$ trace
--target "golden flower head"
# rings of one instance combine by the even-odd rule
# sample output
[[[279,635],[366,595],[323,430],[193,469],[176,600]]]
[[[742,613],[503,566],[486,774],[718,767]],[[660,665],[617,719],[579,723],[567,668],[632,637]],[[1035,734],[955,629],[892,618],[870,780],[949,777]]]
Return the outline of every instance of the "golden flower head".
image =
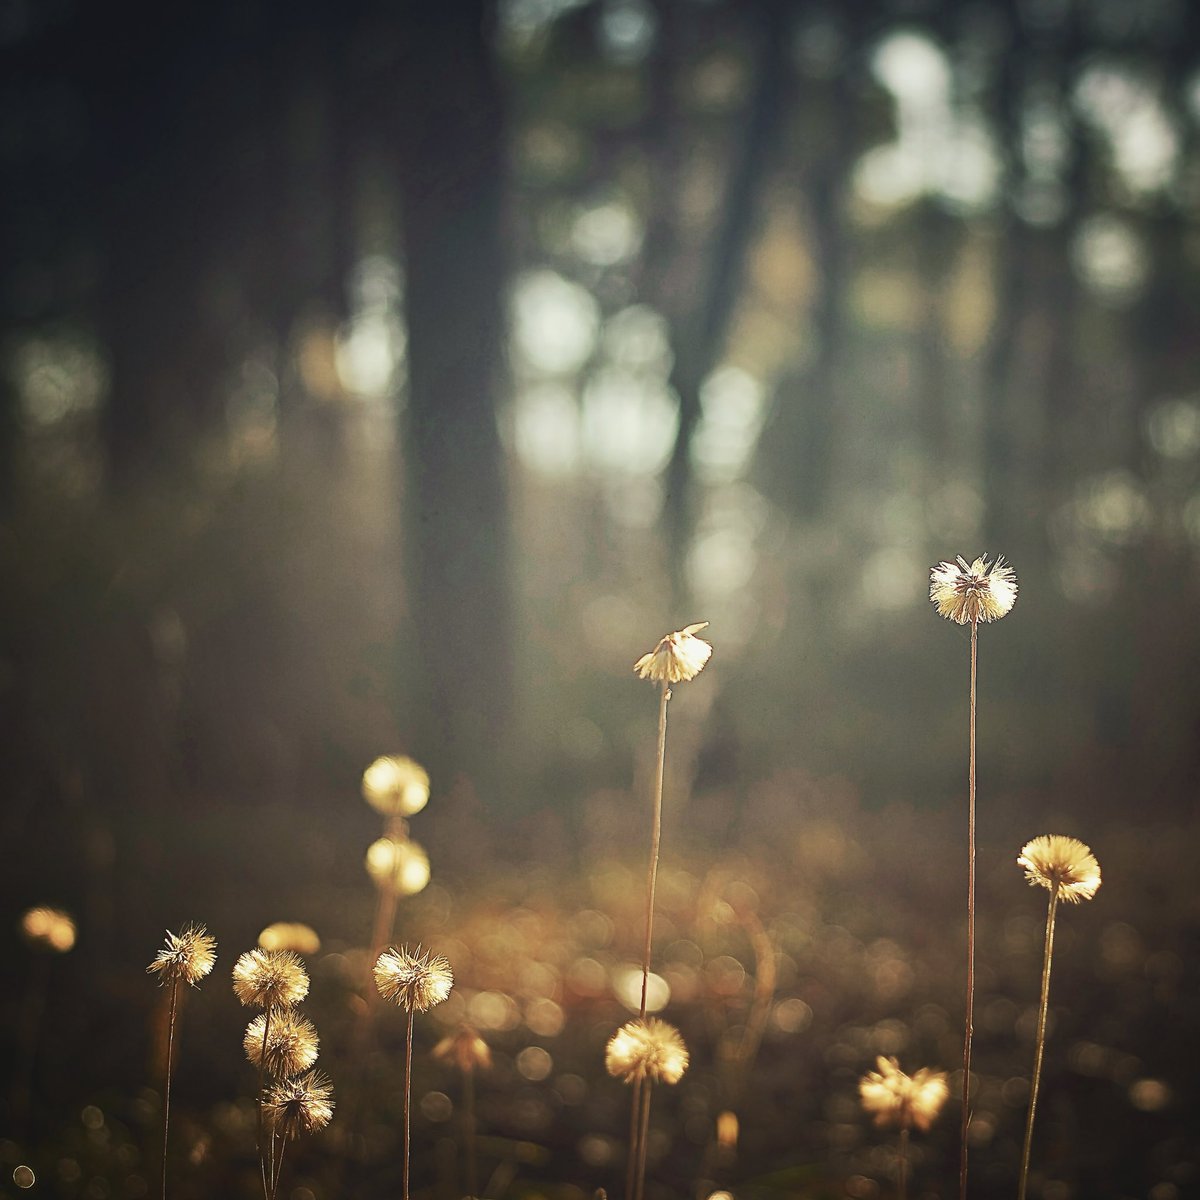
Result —
[[[368,873],[377,887],[394,890],[398,895],[405,896],[415,895],[424,889],[430,878],[430,865],[428,856],[422,847],[412,840],[384,837],[377,840],[368,848],[365,858],[365,865]]]
[[[300,1002],[309,992],[309,979],[304,966],[296,954],[290,951],[255,949],[241,955],[233,970],[233,988],[242,1005],[265,1008],[290,1007]]]
[[[258,938],[259,948],[266,950],[285,950],[308,955],[316,954],[320,949],[321,943],[317,932],[306,924],[294,922],[276,922],[263,929]]]
[[[76,938],[76,926],[70,915],[62,910],[46,907],[35,907],[26,911],[21,918],[20,929],[25,940],[33,947],[58,953],[66,953],[73,948]]]
[[[1027,842],[1016,862],[1025,869],[1027,879],[1031,885],[1039,885],[1057,893],[1059,899],[1074,903],[1093,898],[1101,883],[1100,867],[1089,847],[1076,839],[1061,835],[1044,835]]]
[[[462,1024],[452,1033],[437,1043],[432,1052],[434,1057],[441,1061],[451,1063],[464,1075],[480,1070],[491,1069],[492,1057],[490,1048],[473,1027],[467,1024]]]
[[[655,1082],[677,1083],[688,1067],[689,1054],[681,1035],[674,1026],[655,1018],[644,1019],[636,1019],[625,1024],[611,1037],[606,1047],[605,1060],[608,1073],[628,1083],[645,1079]]]
[[[286,1139],[294,1139],[303,1134],[312,1134],[328,1125],[334,1111],[333,1090],[329,1080],[321,1071],[313,1070],[273,1085],[267,1091],[264,1104],[264,1112],[272,1127]]]
[[[362,794],[369,804],[377,810],[387,815],[411,816],[423,809],[428,802],[430,787],[429,776],[423,767],[410,758],[402,756],[385,756],[376,759],[364,772],[362,779]]]
[[[1018,585],[1015,572],[1000,556],[991,564],[982,555],[969,564],[960,556],[952,563],[943,561],[931,569],[930,599],[936,606],[939,614],[961,625],[998,620],[1011,610],[1017,597]]]
[[[158,973],[160,984],[181,982],[194,986],[212,971],[216,956],[216,939],[207,933],[204,925],[187,924],[179,935],[166,931],[164,948],[158,951],[155,958],[146,969],[148,973]]]
[[[708,626],[708,622],[700,622],[669,634],[662,638],[653,650],[639,658],[633,668],[640,678],[671,684],[692,679],[704,668],[712,653],[712,646],[695,635]]]
[[[876,1071],[870,1072],[860,1080],[859,1089],[863,1110],[872,1115],[877,1126],[898,1129],[915,1128],[926,1132],[940,1112],[949,1094],[945,1073],[927,1068],[920,1069],[911,1077],[900,1071],[896,1058],[878,1057]]]
[[[418,946],[411,950],[407,947],[387,949],[381,953],[373,969],[376,986],[381,996],[409,1012],[425,1012],[446,999],[453,985],[453,977],[449,961],[441,956],[428,953]]]
[[[244,1036],[244,1049],[251,1064],[276,1078],[293,1076],[311,1067],[318,1057],[319,1039],[315,1027],[308,1019],[291,1009],[283,1009],[271,1014],[268,1030],[266,1012],[249,1023]],[[266,1043],[264,1048],[264,1029],[266,1033]]]

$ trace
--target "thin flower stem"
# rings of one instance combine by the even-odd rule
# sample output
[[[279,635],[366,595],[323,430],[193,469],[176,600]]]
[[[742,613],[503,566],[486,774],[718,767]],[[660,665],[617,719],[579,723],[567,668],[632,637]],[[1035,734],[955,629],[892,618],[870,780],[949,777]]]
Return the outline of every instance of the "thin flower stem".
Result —
[[[276,1200],[278,1192],[283,1160],[287,1145],[287,1140],[285,1137],[280,1144],[278,1159],[276,1160],[274,1156],[274,1151],[272,1147],[272,1174],[273,1182],[271,1196],[271,1200]]]
[[[409,1200],[409,1184],[411,1133],[410,1120],[411,1085],[414,1015],[411,1009],[408,1013],[403,1108],[403,1117],[404,1127],[402,1188],[403,1200]]]
[[[667,719],[667,705],[671,697],[670,685],[664,680],[662,687],[658,723],[658,735],[650,860],[647,881],[646,921],[642,965],[642,977],[639,1016],[642,1021],[646,1019],[648,980],[651,958],[655,889],[660,847]]]
[[[1042,980],[1034,1065],[1022,1160],[1018,1199],[1025,1200],[1030,1160],[1032,1136],[1042,1068],[1048,1007],[1048,1001],[1058,888],[1051,888],[1047,919]]]
[[[473,1067],[464,1073],[464,1118],[467,1164],[467,1195],[473,1198],[478,1197],[478,1172],[476,1134],[475,1095],[475,1072]]]
[[[899,1139],[898,1188],[899,1200],[907,1200],[907,1169],[909,1130],[905,1126],[900,1132]]]
[[[263,1036],[260,1048],[257,1113],[257,1145],[265,1200],[271,1200],[271,1193],[267,1157],[267,1150],[264,1137],[264,1106],[266,1070],[266,1056],[269,1032],[273,1010],[273,1006],[268,1005],[265,1011]]]
[[[969,736],[968,871],[967,920],[967,960],[963,1071],[963,1084],[960,1162],[960,1200],[966,1200],[968,1168],[968,1134],[970,1119],[970,1081],[974,996],[976,839],[976,742],[978,621],[974,619],[971,623],[971,654]]]
[[[644,1081],[642,1110],[639,1133],[636,1189],[633,1200],[643,1200],[648,1142],[648,1130],[652,1092],[652,1081],[648,1078]]]
[[[164,1090],[163,1143],[162,1156],[162,1198],[166,1200],[167,1188],[167,1160],[170,1096],[173,1060],[173,1044],[177,1010],[178,986],[178,978],[172,978],[169,1007],[168,1034]]]
[[[633,1200],[635,1188],[642,1094],[644,1083],[643,1079],[637,1077],[632,1084],[631,1112],[625,1196],[627,1200]]]

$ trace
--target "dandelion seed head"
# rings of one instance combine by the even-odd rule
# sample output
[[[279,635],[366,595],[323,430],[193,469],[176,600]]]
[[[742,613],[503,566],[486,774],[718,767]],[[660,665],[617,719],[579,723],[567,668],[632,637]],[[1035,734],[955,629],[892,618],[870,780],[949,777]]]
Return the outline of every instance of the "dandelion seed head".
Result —
[[[860,1099],[864,1111],[873,1116],[875,1124],[881,1127],[927,1131],[939,1114],[950,1093],[944,1072],[923,1068],[910,1077],[900,1070],[896,1058],[877,1058],[877,1070],[863,1076],[859,1084]]]
[[[1027,842],[1016,861],[1024,870],[1031,886],[1042,886],[1057,894],[1059,899],[1074,903],[1093,898],[1101,883],[1101,874],[1098,862],[1088,846],[1073,838],[1061,835],[1044,835]]]
[[[469,1074],[477,1070],[489,1070],[492,1064],[492,1054],[488,1045],[472,1026],[463,1023],[452,1033],[437,1043],[432,1052],[435,1059],[452,1064],[464,1075]]]
[[[288,1008],[302,1001],[309,991],[309,979],[305,967],[296,954],[290,951],[255,949],[241,955],[233,968],[233,989],[242,1005],[264,1008]]]
[[[33,947],[58,953],[66,953],[73,948],[76,938],[76,928],[73,918],[63,910],[47,907],[35,907],[26,911],[21,918],[20,929],[23,937]]]
[[[408,1012],[425,1012],[446,999],[453,985],[453,976],[450,964],[446,958],[426,952],[419,945],[412,949],[392,947],[381,953],[373,969],[377,989],[383,998],[394,1003]]]
[[[394,890],[399,896],[412,896],[423,890],[430,880],[430,863],[425,850],[417,843],[409,839],[398,839],[384,837],[377,840],[368,848],[365,858],[366,869],[377,887]]]
[[[245,1032],[243,1044],[248,1059],[252,1065],[263,1070],[273,1078],[292,1077],[311,1067],[318,1057],[319,1037],[312,1022],[293,1010],[283,1009],[272,1013],[268,1030],[266,1013],[260,1015],[250,1022]],[[266,1042],[264,1047],[264,1030],[266,1030]]]
[[[148,973],[157,973],[160,984],[181,982],[193,986],[210,973],[216,958],[216,939],[207,933],[203,925],[188,924],[178,935],[166,930],[164,948],[158,951],[155,958],[146,969]]]
[[[423,809],[429,800],[430,783],[428,772],[411,758],[400,756],[382,756],[371,763],[362,776],[362,794],[370,805],[385,815],[411,816]]]
[[[999,620],[1011,610],[1017,597],[1018,583],[1014,570],[1000,557],[990,564],[982,555],[969,564],[960,555],[953,563],[943,561],[931,569],[930,599],[936,606],[939,614],[961,625]]]
[[[688,1066],[689,1054],[681,1035],[675,1027],[659,1019],[651,1018],[645,1020],[636,1019],[625,1024],[612,1036],[606,1046],[605,1061],[608,1073],[628,1083],[646,1079],[653,1082],[678,1083]]]
[[[266,950],[289,950],[299,954],[312,955],[319,952],[321,944],[320,939],[316,931],[306,924],[294,922],[276,922],[263,929],[258,938],[259,948]]]
[[[712,645],[694,635],[707,627],[708,622],[700,622],[688,626],[682,630],[671,633],[662,638],[654,649],[637,660],[633,668],[640,678],[670,684],[693,679],[704,668],[712,653]]]
[[[329,1125],[334,1109],[333,1090],[329,1079],[320,1071],[312,1070],[300,1075],[280,1082],[267,1089],[263,1108],[264,1114],[272,1127],[286,1139],[291,1140],[303,1134],[311,1134]]]

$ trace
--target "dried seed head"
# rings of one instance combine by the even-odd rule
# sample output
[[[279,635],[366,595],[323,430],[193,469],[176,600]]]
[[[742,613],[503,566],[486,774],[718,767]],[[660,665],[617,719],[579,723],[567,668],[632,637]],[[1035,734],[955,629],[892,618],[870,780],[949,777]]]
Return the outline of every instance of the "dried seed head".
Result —
[[[46,907],[36,907],[28,910],[23,914],[20,925],[22,936],[32,947],[57,953],[66,953],[73,948],[76,938],[76,926],[70,915],[62,910]]]
[[[265,1008],[291,1007],[304,999],[309,989],[309,979],[304,966],[296,954],[290,951],[254,949],[241,955],[233,970],[233,988],[240,1002],[245,1006]]]
[[[949,1094],[945,1073],[927,1068],[920,1069],[911,1077],[899,1070],[896,1058],[878,1057],[877,1071],[868,1073],[860,1080],[859,1089],[863,1110],[873,1116],[876,1126],[927,1131],[940,1112]]]
[[[410,758],[401,756],[385,756],[376,759],[365,771],[362,778],[362,794],[369,804],[385,815],[411,816],[424,808],[429,799],[430,781],[426,770]]]
[[[146,969],[148,973],[158,973],[160,984],[181,982],[194,986],[212,971],[216,956],[216,939],[207,934],[204,926],[188,924],[179,935],[166,931],[165,945]]]
[[[981,622],[985,623],[1000,619],[1011,610],[1017,597],[1018,585],[1015,571],[1000,557],[992,564],[982,555],[969,565],[961,556],[953,563],[943,561],[931,569],[930,599],[936,605],[938,614],[962,625]]]
[[[407,947],[388,949],[381,953],[373,969],[377,989],[382,997],[411,1013],[427,1011],[447,998],[453,985],[453,975],[448,960],[441,956],[428,953],[418,946],[411,950]]]
[[[244,1048],[248,1059],[252,1065],[263,1070],[273,1078],[289,1077],[300,1073],[313,1065],[318,1055],[319,1039],[316,1029],[308,1019],[291,1009],[283,1009],[272,1013],[268,1030],[266,1012],[249,1023],[244,1036]],[[264,1032],[266,1028],[266,1043],[264,1048]]]
[[[400,896],[415,895],[424,889],[430,878],[430,866],[427,854],[419,844],[407,839],[400,840],[384,836],[369,846],[365,859],[366,870],[378,888],[394,890]]]
[[[313,955],[319,952],[321,943],[318,935],[309,925],[293,922],[276,922],[265,928],[258,937],[258,944],[261,949],[293,951],[299,954]]]
[[[1027,879],[1032,886],[1040,885],[1057,894],[1059,899],[1074,903],[1093,898],[1101,883],[1101,875],[1098,862],[1087,846],[1076,839],[1061,835],[1043,835],[1028,842],[1023,848],[1016,862],[1025,869]]]
[[[303,1134],[311,1134],[325,1127],[331,1119],[334,1110],[333,1089],[329,1080],[321,1071],[313,1070],[274,1085],[267,1090],[263,1110],[272,1127],[286,1139],[291,1140]]]
[[[639,658],[634,667],[635,672],[643,679],[671,684],[692,679],[704,668],[712,653],[712,646],[694,635],[707,627],[708,622],[700,622],[669,634],[662,638],[653,650]]]
[[[452,1064],[464,1075],[480,1070],[490,1069],[492,1062],[491,1050],[474,1028],[466,1024],[462,1024],[452,1033],[437,1043],[432,1052],[434,1057],[441,1061]]]
[[[654,1017],[646,1020],[636,1019],[625,1024],[610,1039],[606,1048],[605,1060],[608,1073],[628,1083],[644,1079],[654,1082],[677,1083],[687,1068],[689,1061],[688,1051],[679,1031],[673,1026]]]

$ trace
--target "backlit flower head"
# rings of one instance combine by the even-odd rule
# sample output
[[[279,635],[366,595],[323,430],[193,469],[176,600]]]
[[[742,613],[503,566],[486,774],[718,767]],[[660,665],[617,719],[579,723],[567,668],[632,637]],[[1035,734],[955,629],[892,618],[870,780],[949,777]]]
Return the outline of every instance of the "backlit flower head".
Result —
[[[674,1026],[655,1018],[644,1019],[636,1019],[625,1024],[611,1037],[606,1047],[605,1060],[608,1073],[628,1083],[645,1079],[655,1082],[677,1083],[688,1067],[689,1054],[681,1035]]]
[[[76,926],[70,915],[62,910],[46,907],[36,907],[28,910],[23,914],[20,925],[22,935],[29,944],[39,949],[60,953],[65,953],[73,948],[76,938]]]
[[[272,1012],[264,1046],[264,1031],[267,1025],[267,1013],[261,1014],[248,1024],[244,1037],[244,1049],[250,1063],[275,1078],[289,1077],[300,1073],[313,1065],[318,1055],[319,1039],[315,1027],[308,1019],[290,1008]]]
[[[309,979],[304,966],[296,954],[290,951],[254,949],[241,955],[233,970],[233,988],[242,1005],[264,1008],[291,1007],[304,999],[309,989]]]
[[[155,958],[146,969],[148,973],[158,973],[160,984],[181,982],[193,986],[210,973],[215,962],[217,944],[215,938],[207,934],[204,926],[189,924],[178,935],[166,931],[164,948],[158,951]]]
[[[1039,885],[1056,892],[1060,899],[1073,903],[1093,898],[1101,883],[1101,874],[1098,862],[1087,846],[1076,839],[1061,835],[1044,835],[1027,842],[1016,861],[1025,869],[1026,877],[1031,885]]]
[[[453,985],[453,974],[448,960],[441,956],[428,953],[418,946],[411,950],[407,947],[388,949],[381,953],[373,969],[377,989],[383,998],[396,1004],[408,1012],[425,1012],[446,999]]]
[[[991,564],[982,555],[969,564],[960,556],[952,563],[943,561],[931,569],[930,599],[936,605],[938,614],[962,625],[981,622],[985,623],[1000,619],[1011,610],[1017,597],[1018,585],[1015,573],[1001,556]]]
[[[303,1134],[311,1134],[327,1126],[334,1111],[333,1090],[329,1080],[321,1071],[313,1070],[274,1085],[267,1090],[264,1105],[264,1113],[272,1127],[286,1139],[294,1139]]]
[[[877,1059],[877,1070],[862,1077],[859,1086],[861,1103],[865,1112],[872,1115],[877,1126],[898,1129],[914,1128],[926,1132],[940,1112],[949,1094],[945,1073],[927,1068],[920,1069],[911,1077],[899,1070],[897,1059],[881,1057]]]
[[[432,1052],[436,1059],[454,1065],[464,1076],[476,1070],[488,1070],[492,1064],[492,1055],[488,1045],[471,1025],[462,1024],[452,1033],[437,1043]]]
[[[320,939],[316,931],[306,924],[294,922],[276,922],[263,929],[258,938],[259,948],[266,950],[289,950],[300,954],[313,955],[320,950]]]
[[[430,865],[428,856],[422,847],[412,840],[384,837],[377,840],[368,848],[365,858],[366,869],[377,887],[391,889],[401,896],[415,895],[424,889],[430,878]]]
[[[704,667],[712,654],[712,646],[694,635],[707,627],[708,622],[700,622],[669,634],[662,638],[653,650],[639,658],[634,667],[635,672],[643,679],[672,684],[693,679]]]
[[[429,799],[430,781],[426,770],[410,758],[402,756],[385,756],[376,759],[365,771],[362,778],[362,794],[370,805],[386,815],[411,816],[424,808]]]

